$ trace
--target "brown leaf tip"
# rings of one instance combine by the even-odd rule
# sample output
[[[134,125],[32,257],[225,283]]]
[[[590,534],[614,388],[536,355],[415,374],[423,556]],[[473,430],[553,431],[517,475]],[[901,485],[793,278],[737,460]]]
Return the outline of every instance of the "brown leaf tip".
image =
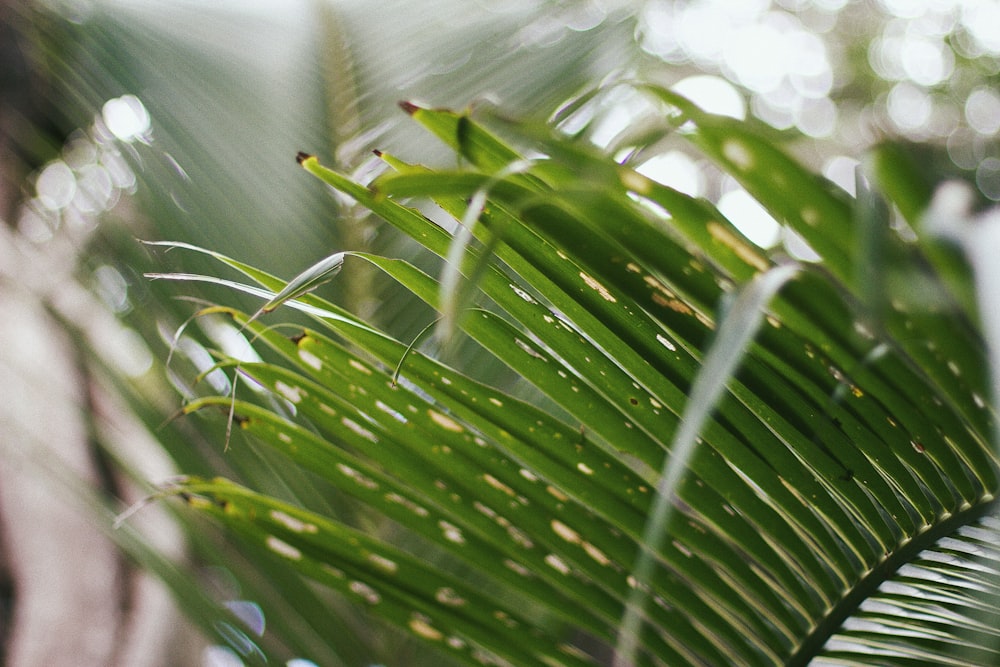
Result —
[[[296,160],[299,165],[302,165],[304,161],[314,156],[310,154],[305,152],[299,151],[296,156]]]
[[[372,152],[376,157],[380,158],[383,156],[383,152],[381,150],[377,149],[373,149]]]
[[[420,107],[408,101],[401,101],[397,104],[399,104],[400,108],[409,115],[413,115],[415,113],[420,110]]]

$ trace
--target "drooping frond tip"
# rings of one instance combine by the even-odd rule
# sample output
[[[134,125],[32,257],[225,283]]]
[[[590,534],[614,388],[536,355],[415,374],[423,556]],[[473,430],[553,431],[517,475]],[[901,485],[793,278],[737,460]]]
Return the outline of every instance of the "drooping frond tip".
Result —
[[[403,100],[404,101],[397,102],[401,109],[409,115],[413,115],[420,110],[420,107],[413,103],[408,101]]]

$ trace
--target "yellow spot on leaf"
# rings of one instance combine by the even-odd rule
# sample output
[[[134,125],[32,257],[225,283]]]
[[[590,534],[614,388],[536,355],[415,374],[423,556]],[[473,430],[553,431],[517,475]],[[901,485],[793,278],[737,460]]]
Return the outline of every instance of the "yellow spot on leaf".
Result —
[[[516,495],[513,489],[489,474],[484,474],[483,479],[492,487],[512,497]]]
[[[551,495],[561,502],[564,502],[568,500],[568,496],[558,489],[552,486],[548,486],[546,490]]]
[[[568,542],[575,544],[580,543],[580,535],[574,530],[558,520],[552,520],[550,525],[555,533],[561,538]]]
[[[560,557],[555,554],[548,554],[544,559],[547,564],[562,574],[565,575],[569,574],[570,568]]]
[[[725,157],[738,168],[745,171],[751,168],[755,162],[752,154],[746,145],[739,141],[734,139],[729,139],[724,142],[722,148],[722,152]]]
[[[509,559],[506,559],[503,564],[509,569],[522,576],[527,577],[532,576],[532,572],[531,569],[521,564]]]
[[[276,553],[292,560],[300,560],[302,556],[301,551],[285,542],[274,536],[267,536],[266,541],[267,547]]]
[[[590,288],[598,292],[604,300],[614,303],[618,300],[612,295],[608,289],[599,282],[584,272],[580,272],[579,275]]]
[[[731,230],[716,222],[713,221],[708,223],[707,228],[710,234],[718,241],[732,250],[734,254],[746,263],[759,271],[763,271],[768,270],[769,266],[765,258],[740,238]]]
[[[442,604],[454,607],[463,606],[468,602],[463,598],[453,589],[449,587],[438,588],[435,594],[435,599]]]
[[[416,634],[421,637],[433,641],[439,641],[444,637],[443,633],[432,626],[429,619],[425,616],[421,614],[415,614],[408,623],[410,629]]]
[[[392,574],[398,570],[398,564],[395,562],[383,556],[372,553],[374,554],[369,554],[368,559],[371,563],[383,571]]]
[[[538,477],[533,472],[527,469],[522,468],[519,472],[522,477],[531,482],[538,482]]]
[[[621,182],[625,188],[639,195],[645,196],[649,194],[652,188],[650,180],[645,176],[629,169],[620,169],[620,178]]]
[[[307,350],[303,349],[299,349],[298,354],[302,361],[314,369],[318,371],[322,369],[322,360],[318,357]]]
[[[277,381],[275,384],[275,390],[290,402],[294,404],[301,402],[302,398],[305,393],[303,389],[299,387],[293,387],[281,381]]]
[[[294,532],[301,533],[309,533],[313,534],[318,532],[317,526],[311,523],[305,522],[284,512],[277,510],[271,510],[270,515],[272,519]]]
[[[342,463],[338,463],[337,466],[338,470],[343,474],[349,477],[357,483],[367,489],[373,490],[378,488],[378,483],[374,480],[354,469]]]
[[[367,584],[359,581],[351,581],[349,585],[350,590],[370,604],[376,604],[380,602],[381,598],[377,591]]]
[[[582,546],[586,553],[594,560],[602,566],[607,566],[611,564],[611,560],[598,548],[588,542],[584,542]]]
[[[359,436],[371,442],[377,442],[378,438],[373,432],[363,427],[347,417],[343,417],[341,420],[342,424]]]
[[[406,498],[396,493],[388,493],[385,497],[387,502],[398,504],[406,508],[418,516],[425,517],[429,515],[429,511],[425,508]]]
[[[432,409],[428,409],[428,414],[437,425],[449,431],[459,433],[464,431],[463,427],[458,422],[443,414]]]
[[[371,375],[372,373],[371,369],[370,369],[361,362],[354,359],[349,360],[349,365],[356,370],[367,375]]]
[[[447,521],[439,521],[439,526],[443,531],[445,539],[457,544],[465,544],[465,539],[460,529]]]
[[[820,221],[820,214],[815,208],[809,207],[801,209],[800,213],[802,220],[807,224],[811,226],[816,226]]]
[[[656,338],[662,345],[672,352],[676,352],[677,349],[674,343],[661,334],[657,334]]]

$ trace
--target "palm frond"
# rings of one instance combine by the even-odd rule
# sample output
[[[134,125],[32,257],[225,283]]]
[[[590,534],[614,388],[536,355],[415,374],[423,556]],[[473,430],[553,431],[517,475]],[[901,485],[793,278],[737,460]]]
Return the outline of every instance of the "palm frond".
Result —
[[[885,645],[885,664],[911,664],[930,655],[928,646],[885,639],[891,627],[918,628],[922,642],[946,619],[992,613],[991,584],[960,585],[971,568],[930,556],[987,541],[998,474],[983,341],[958,274],[939,275],[940,258],[890,227],[870,188],[857,201],[797,164],[745,123],[704,113],[669,90],[643,87],[662,106],[662,121],[737,178],[775,217],[801,235],[822,258],[812,265],[757,248],[710,204],[665,187],[551,129],[547,135],[506,125],[516,144],[530,146],[530,158],[468,115],[405,105],[406,111],[465,159],[464,169],[436,171],[382,155],[394,171],[364,185],[306,155],[301,166],[437,254],[481,293],[481,301],[457,321],[463,332],[544,394],[552,410],[482,383],[328,302],[239,262],[215,255],[254,284],[230,283],[310,313],[317,327],[295,327],[292,336],[234,309],[219,308],[277,356],[270,362],[239,363],[236,371],[271,391],[294,418],[238,399],[234,417],[243,431],[402,526],[413,539],[369,537],[313,509],[297,507],[226,481],[193,479],[176,488],[194,510],[209,514],[259,546],[465,663],[576,665],[604,663],[621,632],[635,632],[635,665],[789,665],[856,660],[857,647]],[[354,252],[345,263],[367,261],[435,310],[455,297],[433,276],[407,261]],[[752,320],[724,314],[726,306],[754,276],[774,280],[749,311],[764,322],[752,342],[728,336],[753,333]],[[994,636],[980,620],[948,626],[975,657],[992,656]],[[406,203],[410,197],[430,198],[464,228],[462,241]],[[712,358],[728,350],[731,359],[712,381],[721,397],[696,398]],[[684,414],[701,411],[690,457],[679,442]],[[934,570],[949,582],[932,602],[899,592],[931,588]],[[911,285],[918,277],[943,299],[928,305]],[[188,413],[232,400],[220,396],[192,402]],[[899,210],[919,217],[924,208],[900,197]],[[881,163],[876,184],[892,182],[893,165]],[[889,279],[867,283],[876,262]],[[443,557],[460,577],[435,564]]]

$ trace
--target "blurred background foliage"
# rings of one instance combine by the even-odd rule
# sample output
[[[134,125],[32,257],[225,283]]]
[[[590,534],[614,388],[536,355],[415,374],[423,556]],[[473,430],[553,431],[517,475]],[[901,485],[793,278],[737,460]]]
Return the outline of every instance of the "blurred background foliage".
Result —
[[[260,450],[253,458],[225,452],[225,420],[168,419],[184,400],[200,393],[229,391],[228,380],[221,372],[193,381],[210,366],[209,346],[240,356],[241,339],[209,318],[197,320],[179,339],[174,334],[197,307],[142,276],[150,270],[206,271],[199,256],[151,252],[137,238],[194,242],[287,278],[336,249],[366,250],[389,256],[412,256],[415,247],[342,199],[320,191],[292,160],[303,149],[363,179],[379,168],[370,151],[376,147],[413,160],[455,160],[397,110],[399,99],[446,107],[494,107],[521,119],[544,121],[568,98],[612,81],[638,79],[674,87],[711,111],[758,120],[773,128],[774,140],[851,193],[855,167],[867,148],[890,139],[917,156],[928,182],[952,174],[976,185],[980,205],[1000,200],[1000,4],[986,0],[749,0],[518,0],[501,3],[446,0],[306,0],[203,3],[189,0],[38,0],[0,5],[3,63],[0,73],[0,211],[4,224],[2,280],[41,302],[68,333],[78,366],[154,437],[170,462],[160,470],[232,476],[268,493],[320,507],[374,531],[392,530],[327,488]],[[182,523],[201,587],[173,578],[175,595],[206,596],[245,619],[265,607],[268,627],[249,621],[261,636],[202,619],[217,634],[201,659],[212,666],[310,655],[318,664],[419,663],[419,649],[342,607],[339,620],[318,615],[329,604],[269,555],[229,546],[194,524]],[[650,150],[642,172],[689,194],[707,197],[763,248],[783,244],[792,256],[808,257],[809,249],[765,213],[734,180],[667,136]],[[323,293],[404,339],[411,339],[432,319],[432,312],[372,272],[351,271]],[[591,142],[613,153],[624,137],[652,130],[642,98],[623,89],[597,97],[588,108]],[[140,496],[158,482],[96,430],[97,454],[115,470],[131,471]],[[517,383],[504,369],[477,363],[476,374],[506,388]],[[130,555],[163,574],[166,566],[118,531]],[[107,512],[121,511],[119,486],[103,481]],[[268,580],[252,576],[261,561],[270,558]],[[475,347],[465,342],[457,355],[468,359]]]

